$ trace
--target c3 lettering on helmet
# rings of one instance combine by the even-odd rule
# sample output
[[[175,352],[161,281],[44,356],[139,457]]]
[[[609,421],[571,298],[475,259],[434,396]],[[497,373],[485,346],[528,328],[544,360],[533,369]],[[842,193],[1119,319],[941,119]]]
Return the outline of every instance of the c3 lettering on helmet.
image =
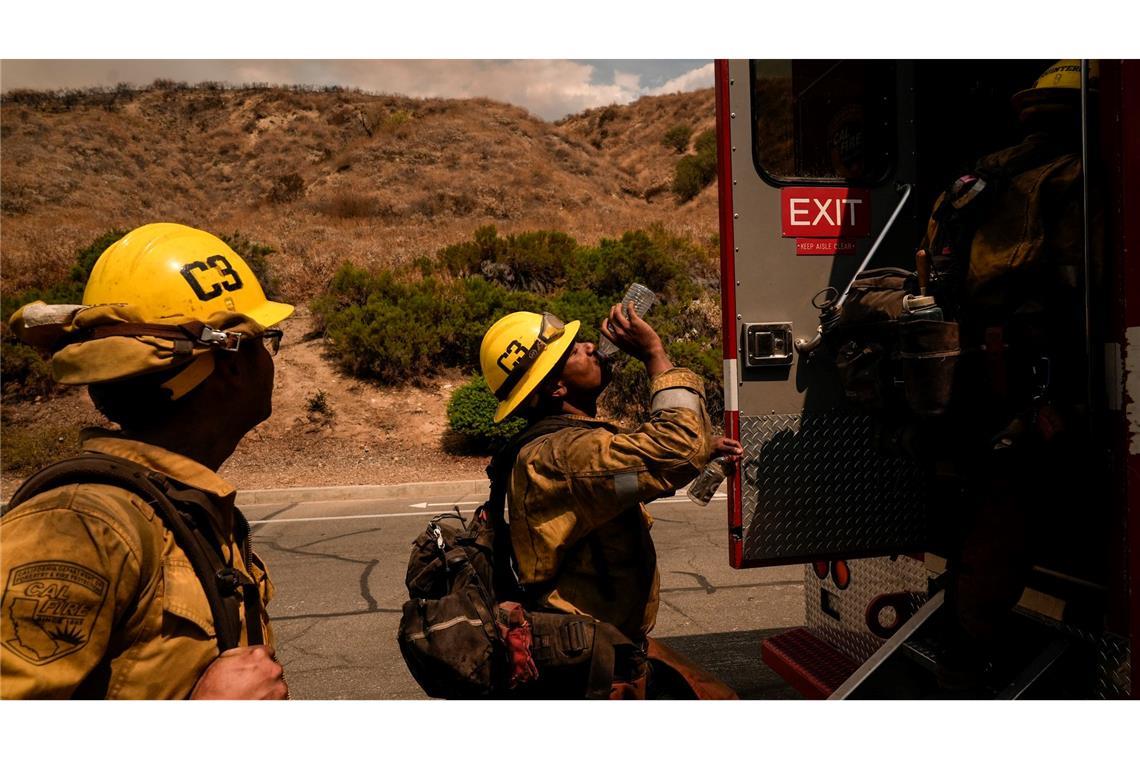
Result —
[[[221,295],[223,290],[231,292],[242,288],[243,284],[238,274],[224,256],[215,255],[209,257],[204,261],[197,261],[189,262],[181,268],[180,272],[191,287],[198,298],[203,301],[211,300]],[[205,290],[194,273],[196,271],[207,272],[214,268],[223,279],[212,284],[209,290]]]
[[[509,344],[504,352],[497,360],[497,365],[508,375],[522,357],[526,355],[527,349],[520,343],[516,339]],[[505,362],[511,359],[512,355],[518,356],[508,366]]]

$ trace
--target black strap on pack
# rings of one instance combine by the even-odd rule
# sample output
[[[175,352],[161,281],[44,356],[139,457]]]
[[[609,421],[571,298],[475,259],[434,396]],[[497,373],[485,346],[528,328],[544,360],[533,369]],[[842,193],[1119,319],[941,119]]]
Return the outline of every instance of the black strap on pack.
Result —
[[[198,490],[182,487],[159,473],[122,458],[95,452],[86,452],[79,456],[52,464],[29,477],[20,487],[4,509],[4,514],[37,494],[60,487],[78,484],[103,484],[121,488],[137,495],[152,507],[188,558],[205,593],[214,623],[217,645],[220,653],[239,646],[241,623],[237,597],[239,590],[245,606],[248,643],[253,646],[264,642],[261,624],[261,599],[257,584],[240,571],[225,562],[218,539],[214,536],[207,517],[210,505],[207,497]],[[248,523],[237,513],[238,526],[244,526],[245,536],[240,538],[243,543],[248,539]]]
[[[494,529],[495,583],[496,595],[501,599],[520,599],[539,596],[547,589],[531,587],[524,592],[519,588],[511,566],[516,565],[505,516],[511,474],[521,449],[537,439],[566,428],[592,429],[598,425],[588,420],[561,415],[551,415],[538,420],[516,435],[493,456],[486,470],[490,483],[490,496],[484,507]],[[595,537],[591,544],[591,552],[604,589],[612,586],[600,543]],[[510,558],[508,562],[500,558]]]

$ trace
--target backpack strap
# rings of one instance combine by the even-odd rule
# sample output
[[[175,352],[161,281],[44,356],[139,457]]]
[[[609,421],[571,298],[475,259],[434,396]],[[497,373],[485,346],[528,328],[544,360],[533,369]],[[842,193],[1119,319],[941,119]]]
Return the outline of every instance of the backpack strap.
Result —
[[[539,671],[558,680],[560,674],[568,671],[585,676],[583,696],[588,699],[608,699],[620,670],[635,670],[644,659],[639,648],[613,625],[587,616],[557,612],[527,612],[532,632],[532,654]]]
[[[540,596],[549,584],[524,590],[520,588],[512,567],[517,567],[506,521],[507,498],[511,474],[520,452],[526,445],[540,438],[566,428],[592,428],[596,425],[590,421],[561,415],[552,415],[536,421],[515,436],[494,455],[486,470],[490,483],[490,493],[488,501],[479,509],[491,523],[494,531],[495,583],[496,596],[502,599],[517,599]],[[598,538],[592,537],[591,551],[599,576],[602,580],[604,592],[613,587]]]
[[[153,508],[189,560],[204,591],[212,614],[219,653],[237,647],[240,640],[240,617],[236,592],[240,584],[246,597],[255,584],[245,583],[236,569],[226,564],[221,553],[221,546],[211,529],[204,513],[207,497],[199,491],[177,487],[163,475],[123,458],[92,452],[52,464],[29,477],[20,487],[3,510],[4,514],[36,495],[53,489],[75,484],[102,484],[120,488],[138,496]],[[245,599],[251,643],[262,638],[260,623],[260,594],[257,594],[257,615],[249,616],[250,599]]]

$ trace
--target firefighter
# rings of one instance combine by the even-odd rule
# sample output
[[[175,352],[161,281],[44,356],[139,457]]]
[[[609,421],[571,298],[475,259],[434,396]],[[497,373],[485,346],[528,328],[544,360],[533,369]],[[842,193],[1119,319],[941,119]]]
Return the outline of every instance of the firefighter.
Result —
[[[656,331],[629,306],[614,305],[601,327],[602,334],[646,365],[651,401],[651,418],[630,433],[597,416],[597,401],[612,375],[593,343],[576,340],[580,322],[564,323],[551,314],[515,312],[497,321],[483,337],[480,359],[483,373],[500,403],[494,418],[498,422],[514,412],[548,432],[525,443],[505,469],[510,537],[517,577],[533,607],[588,615],[612,625],[662,664],[659,681],[668,669],[682,675],[698,696],[733,697],[727,687],[646,637],[655,624],[658,607],[659,579],[646,502],[668,495],[698,474],[716,448],[704,402],[702,381],[693,371],[673,366]],[[647,669],[643,660],[618,664],[614,697],[645,697]],[[739,454],[736,442],[722,442],[724,453]]]
[[[160,223],[136,228],[104,251],[89,277],[81,305],[28,304],[11,317],[11,328],[26,342],[50,351],[53,375],[62,384],[87,386],[95,406],[121,430],[88,429],[83,432],[83,459],[66,461],[27,480],[2,517],[0,658],[3,698],[285,698],[288,693],[264,610],[273,590],[263,564],[249,549],[249,525],[234,506],[235,490],[216,472],[247,432],[270,415],[275,355],[282,333],[272,327],[292,314],[293,306],[268,300],[248,264],[216,236],[184,225]],[[35,491],[48,472],[65,485]],[[202,563],[216,562],[216,578],[202,578]]]
[[[956,416],[948,438],[956,471],[966,474],[967,497],[944,506],[951,557],[947,594],[949,652],[939,675],[944,687],[976,688],[1009,632],[1010,613],[1030,579],[1030,568],[1057,542],[1057,526],[1068,522],[1068,506],[1087,500],[1090,484],[1069,479],[1063,473],[1096,471],[1087,437],[1083,301],[1079,286],[1084,259],[1082,194],[1080,61],[1062,60],[1049,67],[1031,86],[1011,98],[1024,133],[1023,141],[979,159],[972,173],[959,180],[938,202],[923,247],[946,254],[964,344],[986,346],[976,359],[964,365],[955,377],[956,393],[969,401]],[[1100,227],[1093,199],[1089,227]],[[1092,87],[1097,73],[1095,64],[1089,70]]]

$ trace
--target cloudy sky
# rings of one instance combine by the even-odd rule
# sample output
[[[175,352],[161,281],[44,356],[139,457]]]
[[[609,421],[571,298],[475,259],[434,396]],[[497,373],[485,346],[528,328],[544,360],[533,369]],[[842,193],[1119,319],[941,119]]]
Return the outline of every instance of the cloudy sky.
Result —
[[[643,96],[712,87],[713,80],[711,60],[203,60],[5,60],[0,63],[0,86],[5,91],[21,88],[47,89],[114,85],[122,82],[144,86],[159,77],[192,83],[211,80],[233,83],[264,82],[275,84],[340,85],[380,93],[457,98],[481,96],[516,104],[543,118],[551,120],[592,107],[629,102]]]

